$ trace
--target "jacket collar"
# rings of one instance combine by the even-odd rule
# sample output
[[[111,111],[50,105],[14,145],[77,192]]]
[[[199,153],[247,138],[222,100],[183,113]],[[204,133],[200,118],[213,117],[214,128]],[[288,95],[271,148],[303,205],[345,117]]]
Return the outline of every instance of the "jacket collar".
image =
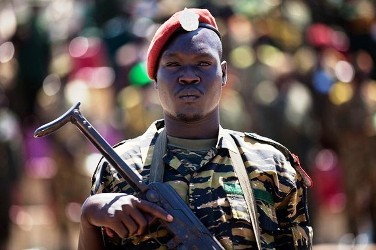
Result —
[[[151,163],[152,155],[154,149],[154,145],[158,135],[164,127],[164,120],[161,119],[153,122],[141,137],[140,144],[140,149],[141,153],[142,161],[144,165],[148,165]],[[234,140],[233,139],[230,134],[235,131],[224,129],[220,124],[219,131],[216,146],[218,150],[222,148],[230,150],[234,152],[239,152],[234,143],[230,143],[229,139],[230,140]]]

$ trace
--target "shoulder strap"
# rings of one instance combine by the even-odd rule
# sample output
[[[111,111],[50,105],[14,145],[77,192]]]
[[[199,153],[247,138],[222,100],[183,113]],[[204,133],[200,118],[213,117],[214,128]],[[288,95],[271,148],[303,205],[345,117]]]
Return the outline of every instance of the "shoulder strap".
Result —
[[[166,152],[167,142],[167,137],[165,129],[163,129],[158,136],[155,144],[153,154],[152,161],[150,169],[150,175],[149,180],[150,178],[150,183],[155,182],[163,182],[164,171],[164,167],[163,156],[164,156]]]
[[[235,172],[239,180],[241,188],[243,192],[247,207],[248,213],[249,213],[258,249],[261,250],[261,240],[258,222],[256,202],[254,196],[252,187],[242,158],[239,151],[235,152],[231,150],[228,150],[232,161]],[[229,133],[225,133],[229,143],[233,144],[234,148],[238,148],[235,142],[235,138],[233,138]]]
[[[254,196],[250,181],[245,167],[239,151],[235,152],[231,150],[229,150],[235,172],[239,179],[240,185],[244,194],[244,197],[247,205],[247,209],[250,215],[252,225],[258,249],[261,250],[261,241],[258,223],[256,205]],[[163,182],[164,168],[163,157],[166,151],[167,141],[167,137],[164,128],[159,135],[154,146],[154,150],[152,162],[150,172],[150,182]],[[230,136],[227,132],[225,135],[230,143],[234,145],[234,148],[238,148],[235,142],[235,139]]]

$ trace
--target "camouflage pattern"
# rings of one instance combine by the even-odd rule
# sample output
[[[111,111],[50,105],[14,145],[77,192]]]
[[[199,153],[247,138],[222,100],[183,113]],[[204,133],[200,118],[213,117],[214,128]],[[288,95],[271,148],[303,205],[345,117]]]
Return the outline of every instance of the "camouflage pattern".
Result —
[[[230,143],[222,138],[225,131],[221,127],[216,146],[205,152],[201,151],[193,152],[169,145],[164,160],[166,164],[164,181],[173,186],[194,212],[226,249],[256,249],[256,244],[245,200],[237,177],[234,171],[228,150],[239,150],[242,155],[252,186],[257,204],[259,227],[263,249],[311,249],[312,239],[312,229],[309,225],[306,202],[306,187],[300,173],[292,166],[293,158],[278,149],[265,139],[259,136],[226,130],[237,138],[238,149],[232,147]],[[158,121],[147,130],[145,134],[137,138],[125,141],[116,146],[116,150],[130,167],[141,174],[144,182],[148,184],[148,179],[153,151],[158,131],[163,125],[163,121]],[[103,192],[122,192],[134,194],[134,190],[123,180],[109,164],[103,161],[98,166],[93,178],[92,194]],[[163,229],[153,229],[149,235],[115,242],[105,238],[106,244],[114,250],[117,243],[118,249],[164,249],[163,245],[171,236]]]

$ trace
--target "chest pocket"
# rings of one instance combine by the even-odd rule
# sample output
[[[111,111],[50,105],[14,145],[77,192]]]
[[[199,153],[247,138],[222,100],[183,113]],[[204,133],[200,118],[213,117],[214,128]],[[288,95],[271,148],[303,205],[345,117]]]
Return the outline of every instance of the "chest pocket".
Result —
[[[233,249],[238,249],[238,247],[249,245],[250,242],[255,242],[255,238],[253,230],[250,216],[248,212],[247,205],[244,197],[242,191],[240,184],[236,182],[234,183],[227,183],[225,182],[223,187],[226,193],[226,199],[230,205],[229,211],[231,214],[230,225],[230,237],[233,245]]]
[[[256,189],[253,190],[256,202],[257,207],[257,211],[259,223],[260,228],[272,235],[278,230],[278,223],[273,199],[270,193],[264,190]],[[243,195],[240,185],[236,183],[224,183],[224,188],[227,194],[227,196],[231,209],[232,217],[237,220],[242,220],[247,223],[251,222],[250,216],[248,212],[246,202]]]
[[[269,234],[273,235],[273,232],[276,232],[278,229],[278,223],[273,198],[270,193],[264,190],[259,189],[255,189],[253,190],[257,206],[258,217],[259,221],[259,225],[263,230],[268,232]]]
[[[229,204],[231,208],[232,217],[235,219],[246,220],[244,221],[250,222],[250,218],[249,214],[247,210],[247,206],[240,186],[238,183],[224,183],[224,189],[227,195],[227,197]]]

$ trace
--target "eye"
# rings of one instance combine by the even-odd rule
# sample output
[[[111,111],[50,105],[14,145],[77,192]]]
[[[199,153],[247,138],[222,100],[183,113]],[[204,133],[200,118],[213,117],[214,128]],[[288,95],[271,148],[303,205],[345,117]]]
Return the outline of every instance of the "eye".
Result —
[[[201,61],[197,64],[200,66],[209,66],[212,64],[209,62],[205,61]]]
[[[177,62],[168,62],[164,65],[167,67],[176,67],[181,65]]]

